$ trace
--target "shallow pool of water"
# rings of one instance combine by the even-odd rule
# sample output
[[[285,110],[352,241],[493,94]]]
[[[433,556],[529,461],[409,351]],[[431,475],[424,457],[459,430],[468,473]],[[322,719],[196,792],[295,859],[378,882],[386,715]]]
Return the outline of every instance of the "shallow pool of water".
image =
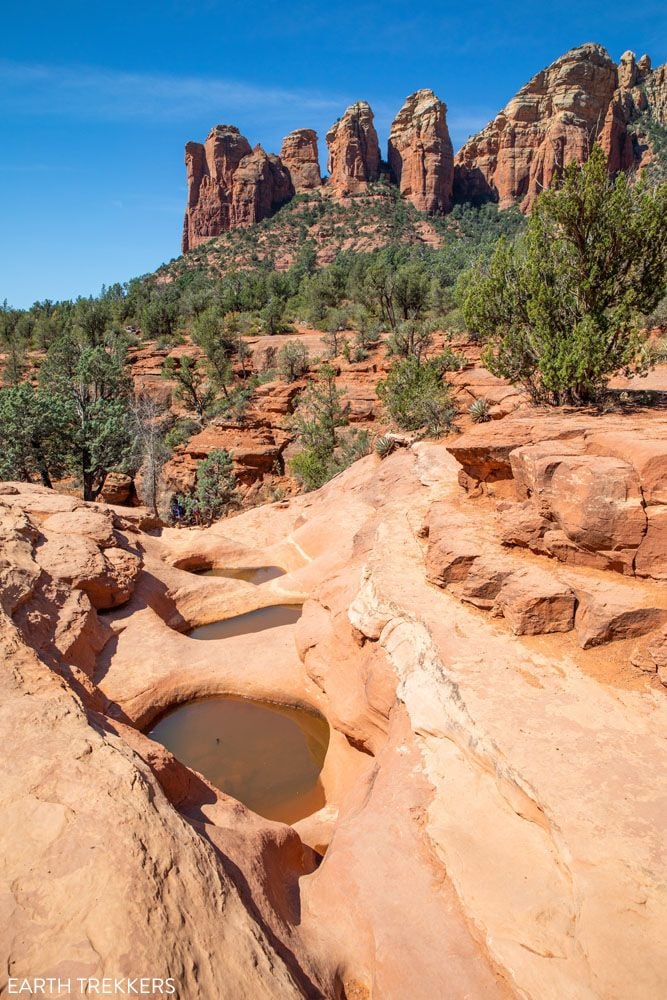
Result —
[[[256,585],[260,585],[285,575],[286,571],[282,567],[276,566],[261,566],[263,567],[245,568],[235,568],[231,569],[221,568],[214,568],[204,572],[202,575],[209,576],[215,576],[241,580]]]
[[[223,620],[209,623],[192,629],[188,634],[191,638],[206,640],[227,638],[247,633],[254,633],[275,627],[295,623],[301,615],[302,609],[301,605],[294,605],[282,604],[258,609]]]
[[[167,747],[180,761],[204,775],[215,786],[242,802],[254,811],[269,819],[292,823],[315,812],[326,803],[319,778],[329,741],[329,729],[326,720],[317,714],[298,709],[229,697],[218,697],[181,705],[161,718],[147,734]]]

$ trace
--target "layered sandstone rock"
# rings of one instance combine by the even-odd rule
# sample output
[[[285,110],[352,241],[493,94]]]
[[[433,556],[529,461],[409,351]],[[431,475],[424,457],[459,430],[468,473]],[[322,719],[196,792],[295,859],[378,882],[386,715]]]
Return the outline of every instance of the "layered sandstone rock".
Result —
[[[368,184],[377,180],[379,176],[380,154],[377,135],[374,124],[374,115],[369,105],[363,101],[359,101],[349,107],[343,116],[327,132],[329,184],[336,196],[344,196],[364,190]]]
[[[499,510],[499,527],[504,544],[523,546],[573,565],[586,565],[634,576],[664,580],[667,575],[664,556],[667,545],[667,422],[656,414],[611,416],[604,420],[586,415],[524,415],[507,418],[499,425],[478,425],[447,447],[462,465],[458,480],[470,493],[489,492],[506,498]]]
[[[249,226],[266,218],[293,195],[294,191],[289,174],[278,157],[267,155],[259,145],[253,149],[235,126],[217,125],[209,134],[204,144],[190,142],[186,145],[185,158],[188,188],[188,197],[184,223],[182,247],[184,252],[215,236],[240,226]]]
[[[455,185],[457,200],[466,201],[493,197],[504,208],[519,200],[522,209],[528,209],[541,190],[550,186],[556,174],[572,160],[582,162],[587,158],[591,143],[601,128],[617,85],[617,68],[609,55],[600,45],[588,44],[570,50],[527,83],[489,125],[465,144],[456,156]]]
[[[322,182],[320,171],[317,138],[315,131],[308,129],[300,129],[290,133],[283,141],[280,154],[280,159],[289,172],[294,189],[296,193],[302,193],[318,189]]]
[[[402,194],[419,210],[429,214],[444,213],[451,207],[453,183],[453,151],[446,120],[447,107],[431,90],[425,89],[410,95],[394,120],[390,132],[388,148],[389,165]]]
[[[598,140],[607,154],[610,172],[627,171],[646,162],[645,150],[649,139],[644,139],[644,151],[630,126],[645,111],[656,121],[664,124],[667,119],[667,85],[664,65],[653,71],[647,55],[638,60],[631,51],[624,53],[617,67],[602,46],[587,43],[566,53],[527,83],[489,125],[466,142],[455,158],[455,196],[458,201],[496,200],[502,208],[518,202],[524,211],[528,210],[541,190],[550,186],[563,167],[572,161],[584,162],[594,141]]]
[[[252,152],[250,145],[235,126],[219,125],[211,130],[205,143],[189,142],[185,148],[185,160],[188,190],[187,204],[184,223],[182,248],[184,252],[195,247],[205,240],[228,230],[233,227],[232,194],[233,177],[242,159]]]
[[[250,154],[242,159],[234,176],[233,181],[232,208],[233,206],[232,227],[248,227],[267,218],[294,195],[294,188],[288,171],[277,156],[266,153],[258,144]]]
[[[421,442],[381,460],[370,454],[318,491],[249,511],[202,530],[141,531],[141,513],[88,504],[25,484],[5,485],[0,512],[0,594],[8,621],[0,632],[3,657],[1,736],[11,767],[0,769],[4,908],[0,934],[2,965],[16,975],[48,975],[174,975],[181,996],[431,999],[435,997],[528,998],[619,996],[632,1000],[665,995],[664,936],[667,795],[657,769],[667,723],[667,702],[659,682],[666,600],[652,583],[630,579],[612,586],[602,574],[502,548],[489,502],[461,502],[456,461],[440,443]],[[138,731],[161,711],[189,699],[224,695],[270,700],[317,709],[328,720],[331,740],[320,778],[326,805],[292,827],[262,820]],[[123,546],[142,555],[142,570],[126,605],[104,613],[104,641],[75,694],[73,673],[40,626],[52,573],[37,562],[45,543],[82,537],[101,555]],[[304,604],[298,624],[203,643],[182,633],[189,627],[284,602]],[[535,419],[512,437],[526,447],[577,439],[582,419],[561,417],[560,429]],[[209,566],[282,566],[286,574],[260,586],[184,571]],[[647,445],[634,467],[647,497],[663,499],[662,458]],[[57,586],[63,602],[78,597],[75,544]],[[649,629],[643,667],[631,667],[624,641]],[[501,423],[492,426],[499,445],[493,461],[513,469]],[[591,503],[587,515],[598,533],[606,517]],[[595,438],[607,458],[623,445]],[[625,657],[626,674],[610,674],[610,664]],[[470,468],[482,445],[464,447]],[[624,508],[614,495],[615,533]]]

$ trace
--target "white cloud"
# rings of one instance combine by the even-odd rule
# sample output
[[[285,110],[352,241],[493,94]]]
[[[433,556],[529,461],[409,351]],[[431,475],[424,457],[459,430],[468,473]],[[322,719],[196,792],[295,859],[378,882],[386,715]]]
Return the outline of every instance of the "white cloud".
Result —
[[[110,121],[129,121],[133,120],[172,121],[191,119],[195,108],[197,114],[206,113],[231,120],[241,112],[270,111],[273,117],[291,116],[295,110],[308,114],[338,113],[346,100],[310,92],[304,92],[278,87],[257,85],[217,78],[165,74],[133,73],[82,66],[72,67],[24,64],[0,59],[0,113],[28,115],[52,115]]]

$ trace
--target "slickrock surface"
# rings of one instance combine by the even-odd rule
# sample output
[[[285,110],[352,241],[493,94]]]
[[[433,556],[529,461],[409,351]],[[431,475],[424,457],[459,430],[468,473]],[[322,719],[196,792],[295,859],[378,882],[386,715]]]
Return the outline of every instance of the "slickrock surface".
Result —
[[[401,192],[419,210],[430,214],[443,213],[451,208],[453,184],[453,151],[446,120],[447,106],[430,90],[420,90],[409,96],[391,125],[388,148],[389,165]]]
[[[322,182],[319,165],[317,135],[312,129],[299,129],[289,134],[283,141],[280,153],[280,159],[289,172],[295,192],[300,193],[319,189]]]
[[[651,158],[646,145],[634,140],[627,126],[649,109],[657,121],[664,123],[667,98],[664,65],[653,71],[647,55],[637,61],[632,52],[625,52],[618,67],[603,47],[591,43],[572,49],[533,77],[483,130],[466,142],[456,156],[454,190],[456,200],[464,201],[494,199],[504,208],[518,201],[523,211],[528,211],[541,190],[550,186],[562,168],[573,160],[580,163],[587,158],[593,141],[597,138],[607,153],[611,172],[626,170]]]
[[[665,634],[667,598],[658,583],[567,560],[564,564],[514,542],[501,532],[505,512],[517,503],[530,538],[545,538],[538,518],[556,517],[558,495],[541,486],[543,463],[524,454],[541,449],[558,467],[594,453],[608,468],[610,515],[594,504],[574,505],[578,547],[591,532],[608,553],[610,537],[622,552],[635,544],[636,491],[623,498],[614,485],[637,477],[642,497],[661,501],[666,479],[640,418],[604,417],[597,428],[589,415],[562,414],[551,421],[519,414],[472,431],[450,446],[424,443],[360,461],[317,493],[250,510],[204,530],[156,529],[145,511],[89,504],[26,484],[3,485],[0,510],[4,650],[14,669],[3,671],[2,739],[13,767],[3,770],[3,958],[16,974],[50,974],[139,974],[138,963],[177,977],[186,997],[315,996],[426,1000],[434,997],[659,998],[667,988],[662,954],[667,907],[665,868],[667,785],[659,767],[667,718]],[[263,820],[190,771],[139,731],[163,709],[194,698],[227,693],[319,710],[332,735],[321,777],[326,806],[291,828]],[[198,641],[184,634],[188,628],[264,606],[305,602],[298,624],[222,640]],[[140,569],[127,578],[122,605],[98,613],[89,594],[110,573],[104,562],[115,551],[136,556]],[[189,569],[281,565],[286,575],[256,587],[241,580],[198,576]],[[567,474],[563,490],[587,489],[587,477]],[[52,545],[63,547],[57,563],[48,554]],[[662,422],[653,414],[656,448]]]
[[[373,112],[365,101],[359,101],[349,107],[344,114],[330,129],[327,133],[329,184],[334,193],[339,196],[343,196],[364,190],[369,183],[377,180],[379,175],[380,153],[377,134],[375,129]]]

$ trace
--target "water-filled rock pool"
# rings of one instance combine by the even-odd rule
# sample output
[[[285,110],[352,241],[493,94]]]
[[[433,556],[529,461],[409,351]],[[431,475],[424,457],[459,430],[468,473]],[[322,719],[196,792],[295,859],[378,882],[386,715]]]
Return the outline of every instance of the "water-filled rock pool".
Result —
[[[208,576],[214,576],[241,580],[256,585],[260,585],[283,576],[286,572],[282,567],[276,566],[262,566],[251,568],[213,568],[202,572],[201,575]]]
[[[291,823],[310,815],[326,803],[319,778],[329,742],[329,726],[321,715],[307,710],[231,697],[214,697],[181,705],[168,712],[154,724],[147,735],[164,745],[183,763],[202,774],[214,785],[266,818]]]
[[[279,604],[261,608],[226,619],[193,628],[188,634],[191,638],[205,640],[227,638],[249,633],[254,633],[278,626],[293,624],[298,620],[302,612],[302,605]]]

